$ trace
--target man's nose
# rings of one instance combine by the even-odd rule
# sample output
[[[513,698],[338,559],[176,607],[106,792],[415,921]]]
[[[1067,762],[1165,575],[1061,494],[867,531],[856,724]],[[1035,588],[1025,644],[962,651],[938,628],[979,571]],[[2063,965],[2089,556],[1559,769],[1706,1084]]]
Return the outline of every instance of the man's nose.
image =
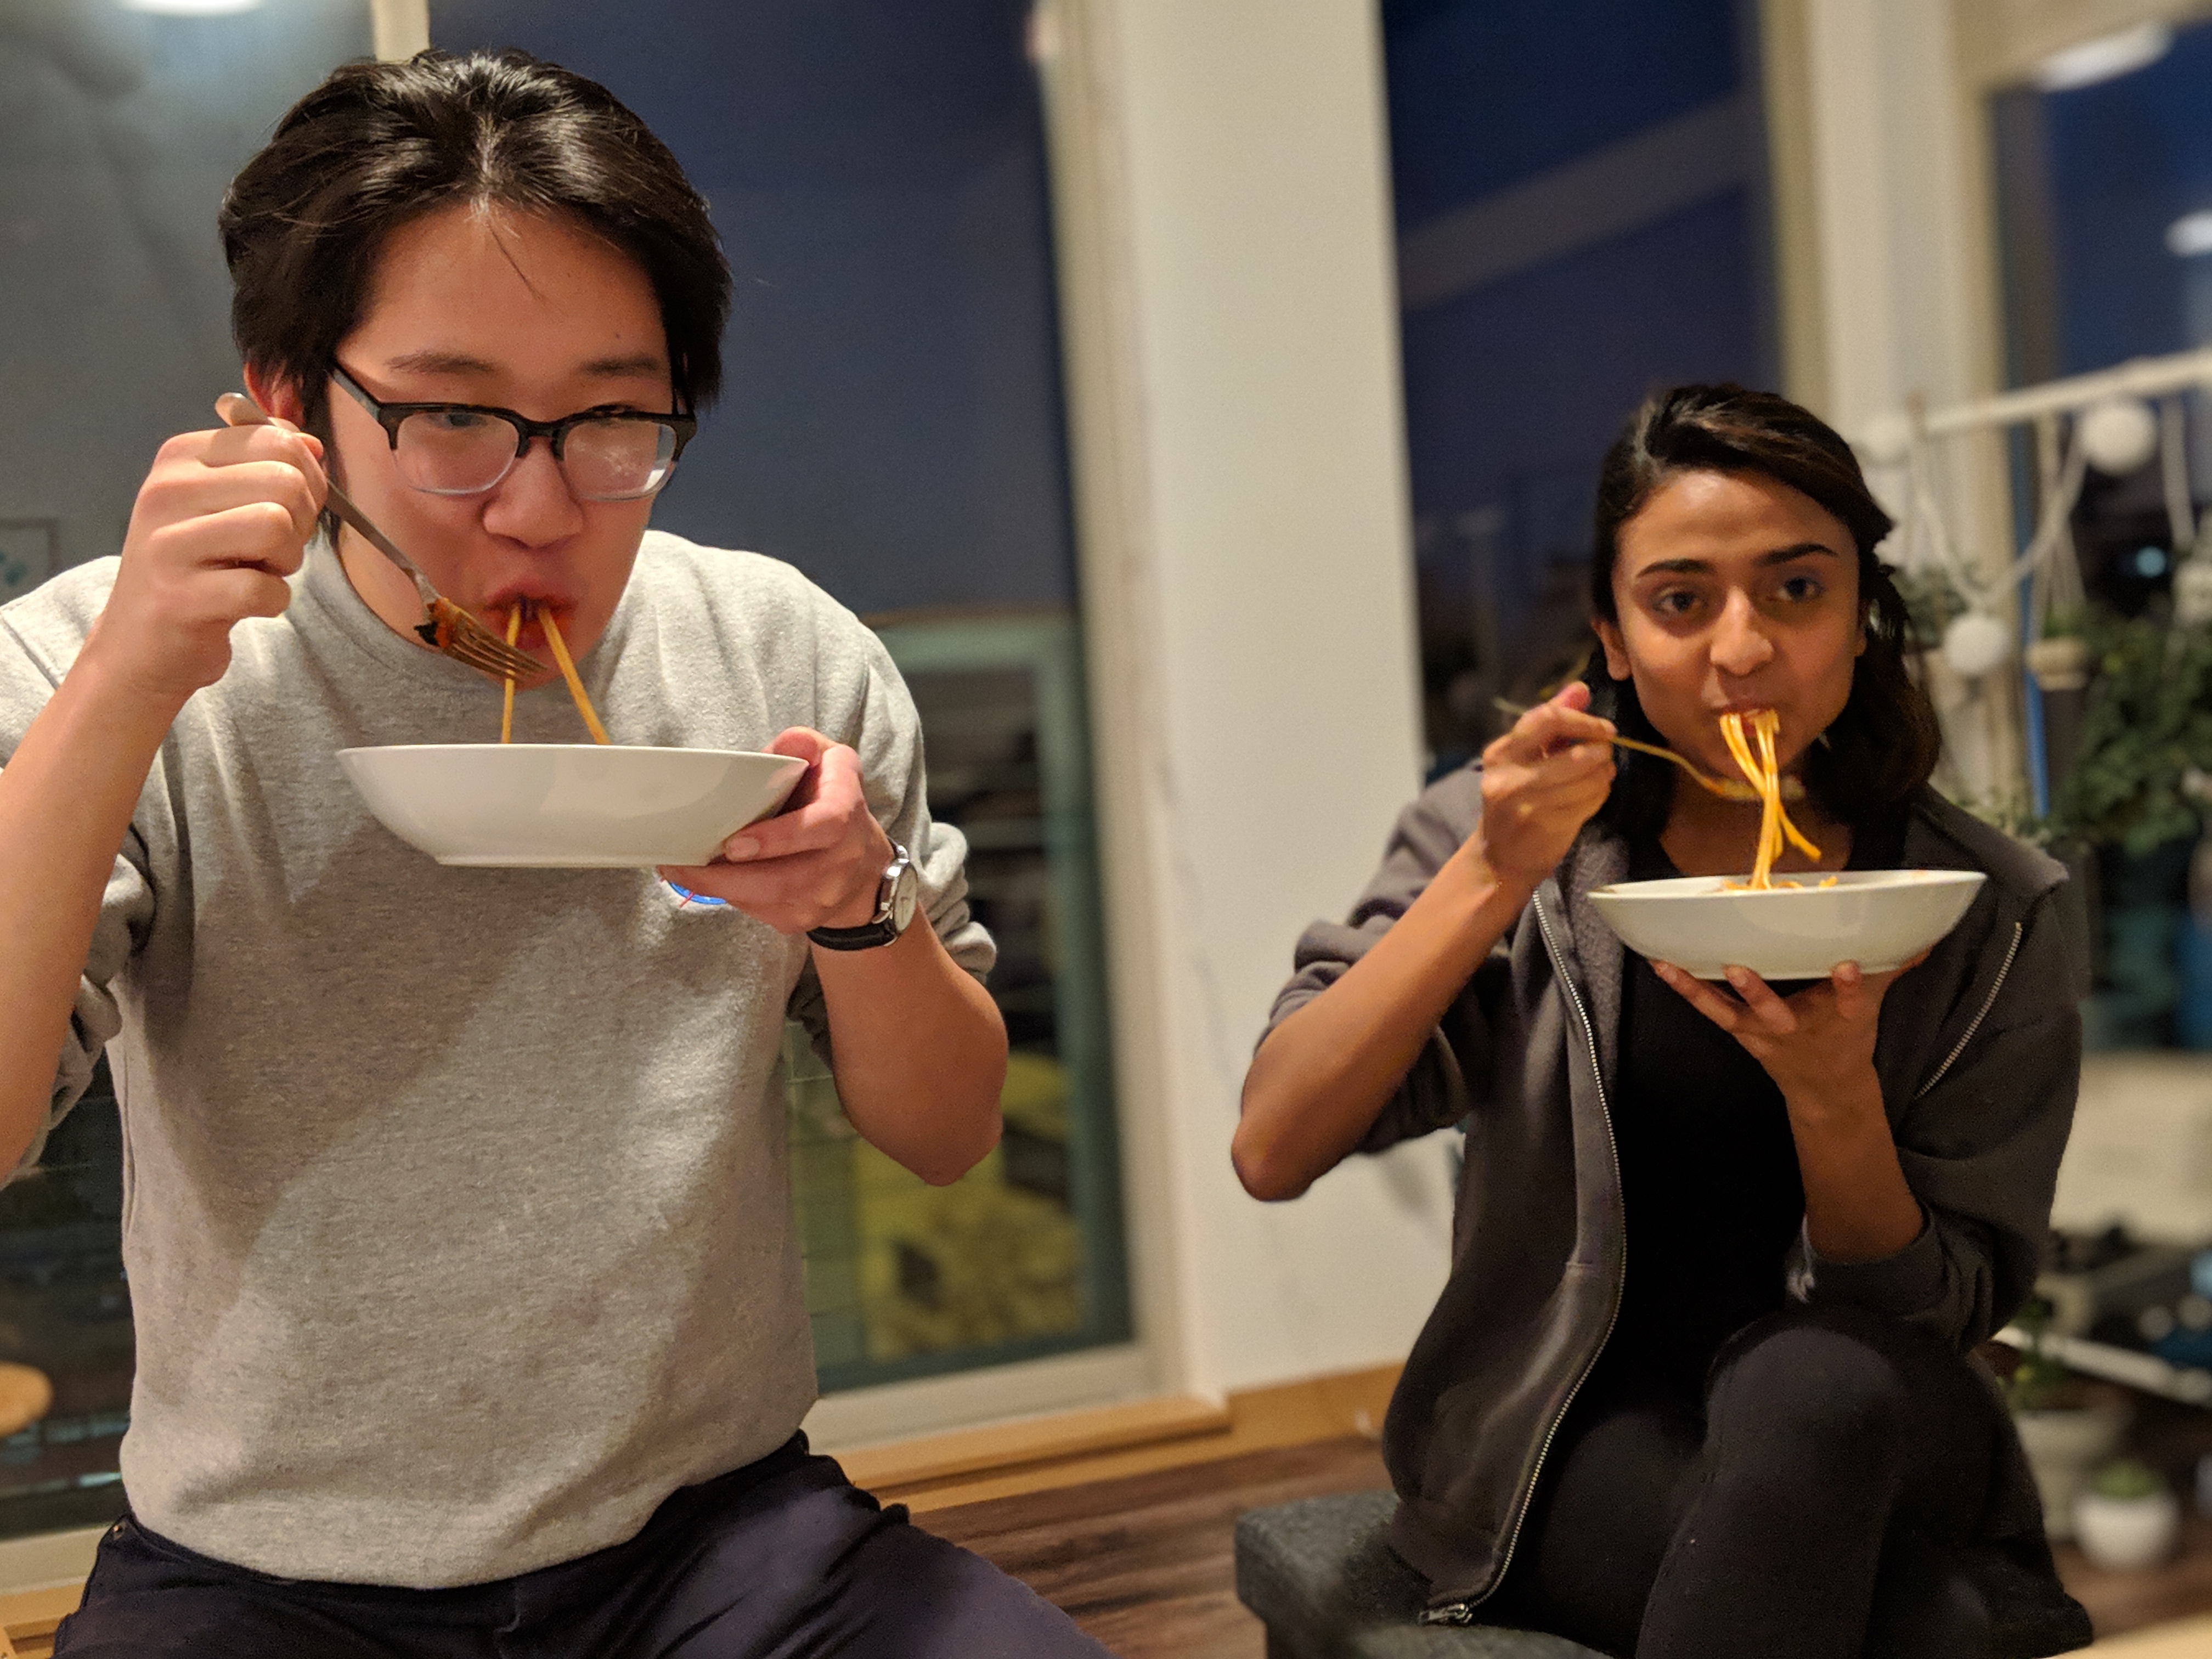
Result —
[[[1710,653],[1711,661],[1720,672],[1734,676],[1747,675],[1765,665],[1774,655],[1774,645],[1764,629],[1763,621],[1748,595],[1739,591],[1729,595],[1717,623]]]
[[[583,513],[553,456],[550,439],[533,437],[524,454],[492,492],[483,514],[483,526],[492,532],[532,546],[550,544],[576,533],[582,526]]]

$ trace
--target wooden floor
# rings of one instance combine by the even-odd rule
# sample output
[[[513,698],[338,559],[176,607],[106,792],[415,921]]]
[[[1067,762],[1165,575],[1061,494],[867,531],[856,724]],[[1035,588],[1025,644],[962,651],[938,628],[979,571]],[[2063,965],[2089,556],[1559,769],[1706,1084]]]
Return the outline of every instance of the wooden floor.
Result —
[[[931,1511],[918,1519],[927,1528],[982,1554],[1071,1613],[1085,1630],[1124,1659],[1262,1659],[1263,1628],[1235,1601],[1231,1536],[1236,1517],[1245,1510],[1306,1497],[1382,1487],[1389,1484],[1376,1443],[1361,1437],[1260,1452],[1188,1468]]]
[[[1347,1437],[1124,1479],[934,1510],[918,1518],[931,1530],[976,1551],[1029,1583],[1122,1659],[1263,1659],[1262,1629],[1233,1596],[1232,1531],[1237,1516],[1249,1510],[1310,1496],[1376,1488],[1388,1484],[1376,1443]],[[2057,1551],[2062,1577],[2089,1612],[2099,1637],[2112,1636],[2212,1612],[2212,1520],[2191,1516],[2183,1553],[2166,1567],[2142,1572],[2102,1572],[2069,1546]]]

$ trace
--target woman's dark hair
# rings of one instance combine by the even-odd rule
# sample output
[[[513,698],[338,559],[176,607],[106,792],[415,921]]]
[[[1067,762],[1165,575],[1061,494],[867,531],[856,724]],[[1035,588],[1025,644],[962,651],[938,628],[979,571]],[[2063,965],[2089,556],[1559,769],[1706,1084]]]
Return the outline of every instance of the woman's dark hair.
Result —
[[[336,350],[362,319],[380,246],[397,227],[447,204],[500,205],[571,218],[635,260],[649,280],[660,309],[678,407],[690,410],[710,403],[720,388],[720,338],[729,308],[732,280],[706,205],[666,147],[604,87],[515,51],[454,56],[429,50],[405,61],[344,64],[294,106],[227,191],[218,222],[234,284],[233,333],[244,359],[261,372],[299,386],[311,426],[320,428]]]
[[[1906,605],[1875,550],[1894,522],[1871,494],[1849,443],[1811,413],[1779,396],[1723,384],[1682,386],[1649,398],[1604,459],[1597,490],[1589,597],[1595,617],[1619,623],[1613,585],[1620,531],[1666,483],[1684,472],[1701,471],[1762,475],[1807,495],[1843,524],[1854,538],[1867,636],[1844,708],[1806,757],[1803,781],[1821,811],[1848,823],[1859,823],[1896,808],[1928,781],[1941,755],[1941,734],[1933,707],[1906,667],[1907,653],[1917,647]],[[1624,833],[1653,835],[1664,826],[1676,769],[1626,751],[1604,817]],[[1595,653],[1590,674],[1598,713],[1609,713],[1623,734],[1662,742],[1641,708],[1632,680],[1612,681],[1601,654]]]

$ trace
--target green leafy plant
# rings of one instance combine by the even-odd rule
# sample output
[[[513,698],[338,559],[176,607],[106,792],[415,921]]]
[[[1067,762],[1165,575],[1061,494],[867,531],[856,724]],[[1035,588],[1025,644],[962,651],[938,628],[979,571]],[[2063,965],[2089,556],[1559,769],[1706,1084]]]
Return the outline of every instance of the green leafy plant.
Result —
[[[2118,1500],[2132,1500],[2155,1497],[2168,1491],[2165,1479],[2154,1469],[2139,1459],[2131,1456],[2118,1458],[2103,1466],[2092,1480],[2091,1489],[2100,1497]]]
[[[1893,569],[1893,578],[1911,619],[1914,635],[1921,644],[1932,648],[1942,641],[1948,624],[1970,608],[1967,600],[1943,573],[1932,568],[1908,570]]]
[[[2027,1344],[2003,1387],[2008,1406],[2015,1413],[2057,1409],[2076,1403],[2080,1390],[2073,1371],[2050,1349],[2051,1306],[2040,1297],[2030,1299],[2012,1322],[2027,1337]]]
[[[2128,619],[2104,611],[2091,611],[2082,624],[2096,666],[2083,714],[2079,757],[2053,810],[2059,837],[2118,845],[2137,857],[2172,841],[2195,838],[2203,830],[2202,806],[2191,786],[2212,767],[2212,629],[2173,628],[2160,613]]]

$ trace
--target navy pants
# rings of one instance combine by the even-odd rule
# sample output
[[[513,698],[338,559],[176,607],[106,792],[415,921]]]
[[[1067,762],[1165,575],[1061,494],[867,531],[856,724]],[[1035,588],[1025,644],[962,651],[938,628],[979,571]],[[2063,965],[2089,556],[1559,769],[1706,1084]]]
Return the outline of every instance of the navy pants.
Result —
[[[1098,1659],[1107,1652],[1056,1609],[980,1558],[922,1531],[848,1482],[832,1459],[809,1455],[802,1436],[759,1463],[672,1495],[633,1540],[568,1563],[491,1583],[431,1590],[277,1579],[210,1559],[155,1534],[126,1516],[102,1539],[82,1608],[60,1626],[55,1653],[70,1659],[785,1659],[832,1655],[866,1659]]]

